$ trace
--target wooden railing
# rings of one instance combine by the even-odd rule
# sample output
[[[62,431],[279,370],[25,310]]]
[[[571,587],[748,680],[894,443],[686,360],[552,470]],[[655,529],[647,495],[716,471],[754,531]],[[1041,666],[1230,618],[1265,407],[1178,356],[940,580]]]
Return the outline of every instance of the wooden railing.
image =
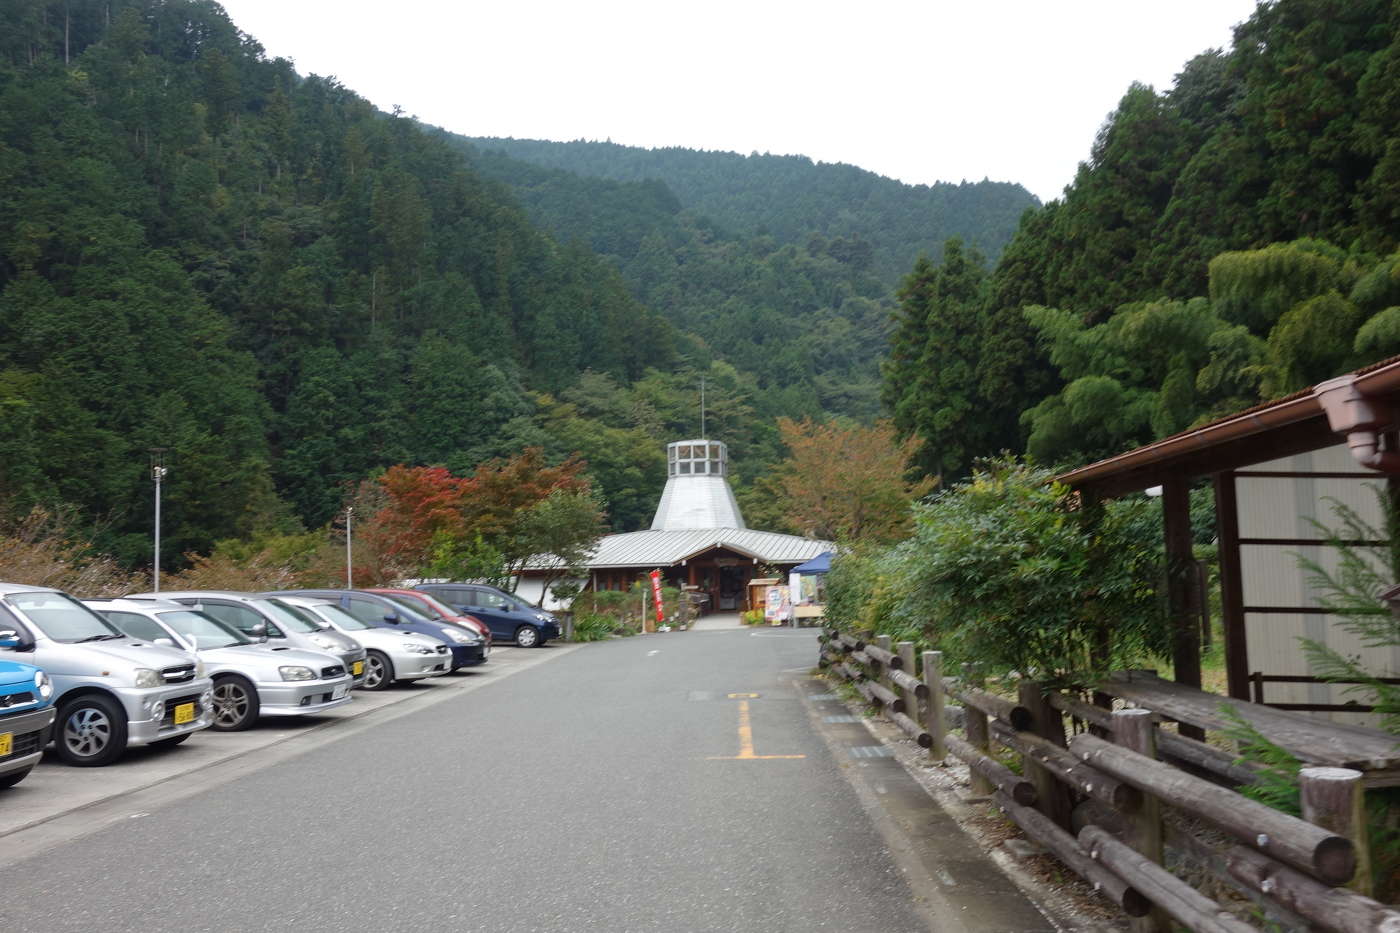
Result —
[[[912,643],[892,646],[885,635],[867,642],[846,632],[823,630],[820,666],[844,680],[938,761],[951,753],[969,766],[974,791],[983,794],[1034,840],[1126,913],[1135,931],[1168,931],[1172,920],[1191,930],[1248,933],[1263,929],[1243,920],[1165,867],[1170,849],[1258,905],[1269,924],[1286,928],[1381,933],[1400,931],[1400,911],[1369,898],[1370,871],[1360,771],[1335,767],[1304,768],[1299,776],[1304,818],[1295,817],[1244,797],[1233,788],[1256,781],[1259,770],[1214,747],[1158,728],[1159,716],[1148,708],[1110,709],[1021,680],[1014,700],[987,691],[969,669],[960,677],[945,676],[940,652],[924,652],[917,672]],[[1002,762],[1000,748],[1019,758],[1020,774]],[[1234,841],[1224,848],[1203,838],[1206,833]],[[1072,717],[1075,735],[1066,737],[1064,714]],[[1163,819],[1171,810],[1187,819]]]

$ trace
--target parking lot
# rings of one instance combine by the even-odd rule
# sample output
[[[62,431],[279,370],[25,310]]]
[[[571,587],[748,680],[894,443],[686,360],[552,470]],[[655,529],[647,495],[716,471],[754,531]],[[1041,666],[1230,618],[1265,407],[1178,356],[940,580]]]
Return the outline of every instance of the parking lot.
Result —
[[[551,644],[541,649],[494,647],[487,664],[411,684],[398,684],[379,692],[354,691],[354,702],[316,717],[263,718],[254,728],[240,732],[201,731],[175,749],[133,748],[116,764],[100,768],[75,768],[57,761],[52,750],[27,778],[14,787],[0,793],[0,839],[75,814],[72,828],[90,832],[104,804],[153,788],[165,788],[162,799],[194,792],[235,775],[241,760],[256,752],[284,746],[291,755],[322,739],[335,740],[359,723],[380,721],[458,696],[577,649],[577,645]],[[58,830],[53,835],[60,837],[70,834]]]

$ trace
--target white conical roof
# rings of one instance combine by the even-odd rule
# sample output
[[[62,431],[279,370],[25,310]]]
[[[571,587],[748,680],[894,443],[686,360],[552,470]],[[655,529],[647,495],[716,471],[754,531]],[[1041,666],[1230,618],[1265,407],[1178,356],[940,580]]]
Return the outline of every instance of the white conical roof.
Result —
[[[727,528],[734,529],[746,528],[735,499],[727,481],[728,467],[727,445],[722,442],[704,439],[673,442],[667,446],[668,479],[651,526],[652,530],[678,531]]]

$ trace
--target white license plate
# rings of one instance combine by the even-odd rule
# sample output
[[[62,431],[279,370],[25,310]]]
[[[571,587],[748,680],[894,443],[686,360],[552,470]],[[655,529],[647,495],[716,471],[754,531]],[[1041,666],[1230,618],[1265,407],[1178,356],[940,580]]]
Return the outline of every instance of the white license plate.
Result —
[[[347,688],[345,685],[341,685],[334,688],[332,696],[333,699],[340,699],[345,697],[347,693]]]

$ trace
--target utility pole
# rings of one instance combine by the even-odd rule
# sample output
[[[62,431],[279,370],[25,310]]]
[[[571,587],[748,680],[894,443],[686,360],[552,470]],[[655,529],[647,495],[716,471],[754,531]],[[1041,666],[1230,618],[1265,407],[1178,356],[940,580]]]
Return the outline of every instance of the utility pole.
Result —
[[[705,377],[702,374],[700,387],[701,393],[701,434],[702,440],[707,440],[706,423]]]
[[[346,514],[346,577],[347,589],[353,589],[352,533],[352,525],[353,507],[347,507]]]
[[[167,448],[157,447],[150,449],[152,476],[155,488],[154,501],[153,583],[153,592],[159,593],[160,589],[161,518],[161,496],[162,482],[168,471],[164,464],[164,454]]]

